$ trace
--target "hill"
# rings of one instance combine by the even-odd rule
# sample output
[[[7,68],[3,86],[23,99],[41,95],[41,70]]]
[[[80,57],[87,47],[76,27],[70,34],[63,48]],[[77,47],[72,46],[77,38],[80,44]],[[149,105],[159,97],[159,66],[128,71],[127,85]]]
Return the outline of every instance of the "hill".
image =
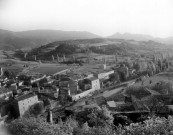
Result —
[[[59,41],[55,42],[36,48],[32,49],[28,54],[28,58],[33,59],[34,54],[38,59],[45,60],[51,60],[53,54],[55,58],[57,55],[61,57],[65,54],[67,57],[76,56],[76,54],[80,54],[80,56],[87,56],[92,53],[98,54],[109,55],[113,55],[117,54],[122,55],[133,55],[137,53],[140,54],[149,53],[153,52],[153,50],[159,51],[168,50],[168,46],[167,46],[163,44],[152,41],[140,41],[130,40],[118,39],[100,38],[96,38],[94,39],[85,39],[77,40]],[[20,53],[21,54],[22,54],[22,52],[18,52],[18,57]],[[20,57],[23,57],[24,55],[20,55]]]
[[[11,50],[29,48],[33,48],[50,43],[56,41],[68,40],[79,39],[87,39],[100,37],[96,35],[88,32],[78,31],[68,31],[50,30],[35,30],[19,32],[15,32],[4,30],[0,30],[0,49],[3,50]]]

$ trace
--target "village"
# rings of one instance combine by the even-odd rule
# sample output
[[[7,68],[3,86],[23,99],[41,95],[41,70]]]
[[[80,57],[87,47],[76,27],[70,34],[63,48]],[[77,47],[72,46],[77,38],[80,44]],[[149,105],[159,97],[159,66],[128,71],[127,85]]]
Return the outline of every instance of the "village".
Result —
[[[158,113],[167,115],[173,113],[173,98],[171,94],[172,85],[168,88],[161,91],[161,92],[156,89],[152,89],[157,85],[161,88],[163,77],[161,76],[171,68],[171,64],[172,56],[159,53],[157,54],[146,58],[131,60],[131,58],[125,59],[124,61],[120,61],[117,55],[113,57],[112,62],[107,58],[102,58],[100,64],[89,64],[79,65],[74,68],[65,69],[51,75],[41,74],[21,74],[15,77],[7,76],[7,72],[1,68],[1,92],[0,96],[1,104],[0,103],[1,123],[21,117],[27,112],[30,107],[39,103],[44,105],[44,109],[40,115],[45,116],[48,120],[48,122],[55,123],[60,118],[66,117],[68,111],[72,113],[81,111],[88,106],[106,106],[111,111],[113,115],[120,114],[130,115],[137,114],[148,114],[153,111]],[[160,80],[154,82],[155,78],[159,78],[160,75]],[[169,82],[172,77],[165,77]],[[133,90],[138,87],[139,90]]]

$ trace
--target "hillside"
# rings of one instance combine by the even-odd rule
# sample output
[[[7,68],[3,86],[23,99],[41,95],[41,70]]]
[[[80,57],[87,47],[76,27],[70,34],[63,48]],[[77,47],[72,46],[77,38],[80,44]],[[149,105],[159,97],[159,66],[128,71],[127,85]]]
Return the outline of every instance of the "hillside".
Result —
[[[137,53],[140,54],[148,53],[152,53],[153,51],[154,50],[159,51],[159,50],[163,51],[164,50],[168,50],[168,48],[166,45],[152,41],[138,41],[130,40],[116,39],[101,38],[97,38],[93,39],[77,40],[59,41],[55,42],[33,49],[28,53],[28,57],[31,59],[33,59],[34,54],[39,59],[44,60],[48,60],[52,59],[52,55],[54,55],[55,58],[57,55],[61,57],[65,54],[68,58],[68,56],[70,57],[75,55],[76,57],[76,54],[80,54],[80,56],[88,56],[88,53],[102,54],[105,55],[113,55],[117,54],[122,55],[132,54],[133,55]],[[19,52],[17,52],[18,56],[23,53]],[[20,57],[23,57],[23,55],[20,55]]]
[[[88,32],[78,31],[68,31],[50,30],[36,30],[20,32],[15,32],[4,30],[0,30],[0,49],[3,50],[11,50],[29,48],[29,49],[32,48],[38,47],[42,45],[43,45],[56,41],[68,40],[79,39],[87,39],[100,37],[96,35]]]
[[[22,38],[16,33],[11,31],[1,30],[0,31],[0,49],[5,50],[12,50],[24,48],[29,48],[27,47],[31,48],[34,47],[38,44],[40,43],[35,40],[31,40],[27,38]]]

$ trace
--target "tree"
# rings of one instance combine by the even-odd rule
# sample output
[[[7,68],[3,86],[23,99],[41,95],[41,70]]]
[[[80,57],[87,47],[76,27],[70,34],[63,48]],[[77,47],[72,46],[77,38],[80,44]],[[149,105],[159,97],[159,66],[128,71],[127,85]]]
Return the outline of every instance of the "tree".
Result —
[[[79,123],[83,123],[87,122],[90,127],[104,126],[108,124],[109,125],[113,124],[113,121],[114,119],[109,110],[104,106],[101,108],[97,107],[85,108],[86,109],[82,112],[78,113],[76,117],[79,122]]]
[[[38,103],[37,103],[29,107],[29,109],[25,112],[24,117],[29,117],[33,116],[36,117],[40,115],[38,114],[41,114],[43,112],[44,108],[44,106],[42,102]]]
[[[119,74],[117,73],[113,73],[115,74],[111,74],[109,78],[110,81],[113,82],[117,81],[118,83],[120,81]]]

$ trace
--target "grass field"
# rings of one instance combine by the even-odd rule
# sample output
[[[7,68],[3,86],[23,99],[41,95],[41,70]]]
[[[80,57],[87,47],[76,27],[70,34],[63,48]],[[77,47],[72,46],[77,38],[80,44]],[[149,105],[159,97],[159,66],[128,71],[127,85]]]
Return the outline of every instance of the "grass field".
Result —
[[[62,65],[52,64],[48,64],[44,63],[40,65],[36,68],[31,69],[30,71],[32,72],[36,72],[49,75],[52,74],[54,74],[63,70],[70,68],[70,66]]]

